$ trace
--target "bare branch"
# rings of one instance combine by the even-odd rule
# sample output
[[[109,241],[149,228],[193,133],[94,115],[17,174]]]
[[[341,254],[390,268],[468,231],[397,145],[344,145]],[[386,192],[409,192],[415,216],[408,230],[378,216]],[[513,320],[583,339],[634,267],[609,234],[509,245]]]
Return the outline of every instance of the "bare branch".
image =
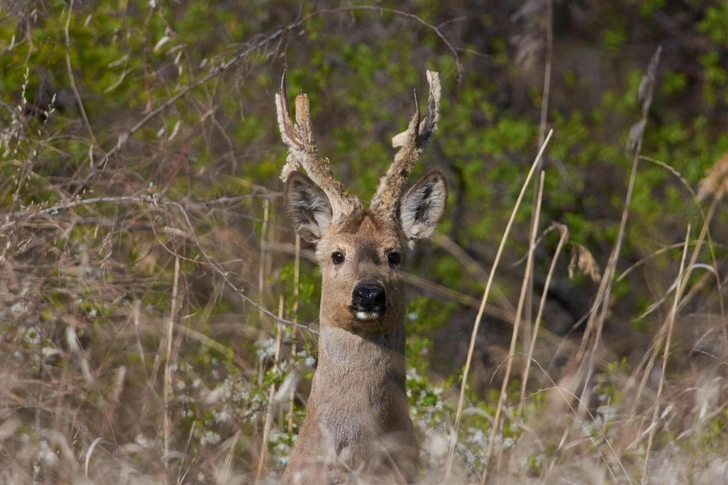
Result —
[[[191,83],[156,108],[150,111],[138,122],[127,131],[119,135],[117,143],[99,160],[72,195],[77,196],[91,179],[103,172],[109,160],[124,146],[131,136],[137,132],[151,120],[194,90],[227,71],[232,67],[255,51],[280,38],[285,34],[298,28],[314,17],[347,12],[357,10],[370,10],[389,13],[416,21],[435,32],[438,37],[445,43],[455,58],[459,82],[462,76],[462,68],[459,62],[459,57],[456,50],[447,40],[438,28],[426,22],[418,16],[402,11],[374,6],[352,6],[335,9],[324,9],[318,10],[284,27],[277,30],[256,43],[240,51],[225,63],[214,69],[205,76]]]

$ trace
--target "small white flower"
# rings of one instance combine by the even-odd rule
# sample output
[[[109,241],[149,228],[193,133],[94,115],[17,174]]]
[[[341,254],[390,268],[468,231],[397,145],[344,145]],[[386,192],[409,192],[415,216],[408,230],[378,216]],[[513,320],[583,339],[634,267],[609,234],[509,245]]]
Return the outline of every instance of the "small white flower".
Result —
[[[238,385],[236,388],[234,395],[232,396],[233,400],[237,403],[239,403],[243,402],[248,399],[249,395],[248,389],[244,387]]]
[[[224,410],[220,412],[214,411],[213,414],[214,418],[217,423],[221,423],[226,422],[228,421],[230,417],[229,413],[225,410]]]
[[[268,338],[256,342],[256,352],[259,359],[263,359],[273,357],[275,354],[276,346],[276,342],[273,338]]]
[[[480,429],[476,429],[475,431],[471,433],[467,440],[470,443],[484,448],[488,442],[488,438],[484,432]]]
[[[221,438],[219,434],[215,432],[210,431],[206,431],[202,438],[202,442],[203,444],[207,443],[208,444],[215,445],[219,442]]]

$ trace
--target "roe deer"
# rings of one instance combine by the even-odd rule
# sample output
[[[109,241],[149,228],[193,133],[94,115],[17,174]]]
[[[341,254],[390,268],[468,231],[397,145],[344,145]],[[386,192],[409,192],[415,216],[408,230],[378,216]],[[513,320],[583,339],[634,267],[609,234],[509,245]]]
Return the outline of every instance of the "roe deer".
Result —
[[[357,476],[378,477],[390,483],[410,483],[418,473],[418,448],[409,414],[405,383],[405,311],[404,286],[401,274],[415,241],[429,236],[443,215],[447,196],[446,179],[440,170],[431,170],[401,197],[402,188],[420,153],[437,128],[440,93],[439,74],[427,71],[430,90],[427,115],[422,123],[415,93],[415,112],[406,131],[392,138],[393,147],[400,147],[393,163],[381,181],[367,211],[358,199],[346,193],[341,183],[332,176],[328,159],[318,153],[311,124],[308,97],[303,93],[296,98],[295,124],[291,118],[286,95],[284,72],[276,102],[281,137],[290,152],[282,173],[288,214],[301,238],[316,244],[316,255],[323,277],[320,313],[319,358],[307,407],[307,416],[302,426],[284,475],[286,481],[295,485],[350,482]],[[298,171],[299,166],[305,169],[308,176]]]

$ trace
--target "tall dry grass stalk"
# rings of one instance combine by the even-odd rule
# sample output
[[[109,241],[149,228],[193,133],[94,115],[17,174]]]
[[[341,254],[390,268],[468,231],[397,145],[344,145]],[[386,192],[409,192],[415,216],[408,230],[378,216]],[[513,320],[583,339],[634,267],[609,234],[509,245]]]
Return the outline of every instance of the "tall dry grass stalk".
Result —
[[[478,332],[495,274],[505,247],[506,242],[516,215],[531,179],[554,131],[550,130],[533,163],[520,192],[503,235],[484,291],[479,310],[474,323],[462,378],[456,414],[451,436],[449,449],[445,463],[445,480],[449,479],[451,475],[455,449],[458,439],[458,433],[462,415],[467,382]],[[513,325],[518,325],[517,320]]]
[[[585,365],[584,376],[585,384],[582,389],[581,400],[585,401],[586,396],[594,369],[596,355],[601,343],[602,332],[608,311],[612,288],[618,260],[620,256],[634,188],[647,118],[652,101],[657,68],[662,50],[660,45],[651,59],[640,85],[638,96],[641,102],[642,118],[630,129],[630,138],[627,148],[633,151],[633,161],[623,210],[617,235],[611,255],[605,268],[600,286],[590,312],[580,349],[577,355],[577,360]]]
[[[166,341],[166,352],[164,378],[163,398],[164,418],[164,445],[165,457],[169,454],[170,448],[171,420],[169,409],[169,393],[171,389],[172,382],[170,365],[173,358],[172,350],[173,348],[173,333],[177,310],[179,303],[178,301],[179,289],[180,267],[179,258],[177,257],[174,264],[174,278],[173,283],[169,317],[167,321],[166,335],[164,341]],[[169,462],[165,458],[165,469]]]
[[[265,308],[266,285],[265,285],[267,253],[266,248],[266,243],[268,239],[268,230],[270,211],[270,203],[268,199],[264,199],[263,204],[263,215],[260,242],[260,261],[258,271],[259,301],[261,306]],[[262,324],[264,320],[264,314],[261,309],[259,316],[262,330]]]
[[[671,346],[676,315],[678,311],[678,307],[689,273],[684,271],[687,253],[689,246],[688,244],[691,228],[688,224],[680,266],[677,278],[677,286],[672,307],[668,315],[665,323],[666,327],[666,340],[662,359],[663,359],[661,372],[657,392],[654,403],[649,435],[645,451],[644,466],[642,476],[642,483],[646,483],[649,463],[650,452],[658,423],[658,417],[663,389],[665,384],[667,363],[670,355]]]
[[[545,42],[546,48],[540,118],[539,128],[538,147],[543,144],[546,134],[549,105],[553,48],[553,0],[545,0],[546,7],[545,30],[546,40]],[[533,267],[526,275],[527,281],[524,334],[524,345],[528,345],[530,338],[530,326],[532,321],[531,308],[531,304],[533,296]],[[537,208],[541,203],[541,199],[543,192],[538,186],[541,180],[540,176],[544,169],[544,161],[542,158],[539,163],[536,174],[537,174],[536,181],[534,181],[534,198],[532,204],[531,225],[534,226],[534,218],[538,216],[539,212]],[[532,232],[532,237],[529,243],[531,247],[535,245],[535,236]]]
[[[536,211],[532,218],[531,236],[526,261],[526,267],[516,312],[510,346],[506,360],[506,366],[494,417],[484,461],[484,467],[480,482],[482,485],[486,483],[490,461],[500,429],[499,425],[504,404],[507,398],[507,390],[520,329],[521,325],[528,326],[529,322],[522,322],[523,311],[530,288],[533,265],[536,236],[539,224],[545,172],[541,171],[538,187]],[[545,293],[549,290],[545,287]]]
[[[292,311],[292,321],[298,323],[299,292],[300,274],[301,244],[301,237],[296,233],[295,238],[294,269],[294,282],[293,295],[294,301]],[[288,434],[293,432],[294,405],[295,399],[295,386],[291,386],[289,394],[289,403],[287,425]],[[291,349],[291,359],[293,364],[297,351],[296,339],[294,337]]]
[[[526,401],[526,391],[537,338],[539,331],[548,294],[547,290],[550,286],[553,275],[555,271],[557,262],[563,248],[568,239],[569,234],[567,226],[562,224],[554,223],[543,234],[555,229],[559,230],[561,234],[550,266],[547,274],[536,318],[534,322],[531,338],[528,347],[525,364],[522,376],[520,399],[518,407],[517,415],[523,417],[523,407]]]

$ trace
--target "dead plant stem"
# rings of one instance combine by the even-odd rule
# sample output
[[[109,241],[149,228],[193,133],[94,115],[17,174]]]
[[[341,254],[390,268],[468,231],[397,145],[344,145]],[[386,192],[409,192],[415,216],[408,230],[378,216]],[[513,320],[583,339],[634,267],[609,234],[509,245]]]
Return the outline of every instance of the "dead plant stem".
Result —
[[[301,241],[300,236],[296,233],[295,240],[294,275],[294,282],[293,295],[294,299],[292,315],[292,321],[297,323],[297,315],[299,303],[300,264],[301,252]],[[289,397],[288,420],[288,434],[292,433],[293,429],[294,404],[295,394],[295,386],[291,386]],[[295,361],[297,350],[296,339],[294,338],[292,343],[291,356],[292,363],[296,362]]]
[[[544,176],[544,172],[541,170],[538,194],[536,198],[537,203],[536,208],[536,212],[532,220],[531,234],[530,241],[526,263],[526,267],[521,290],[514,321],[513,331],[503,379],[494,417],[485,457],[483,473],[481,479],[481,485],[485,484],[487,479],[489,462],[497,440],[499,431],[500,418],[504,403],[507,398],[508,381],[510,377],[521,325],[527,325],[522,319],[523,310],[527,303],[526,298],[529,293],[530,275],[532,274],[534,246],[531,244],[535,241],[538,228],[543,188]]]
[[[546,53],[542,94],[539,130],[538,146],[541,146],[545,138],[549,104],[551,73],[553,42],[553,0],[546,0],[547,15],[546,24]],[[525,276],[527,279],[525,317],[523,337],[524,337],[524,345],[528,345],[530,338],[532,315],[531,302],[533,298],[533,267]],[[534,197],[532,205],[531,223],[533,227],[534,218],[537,217],[537,206],[541,205],[541,200],[543,191],[538,189],[537,185],[543,181],[539,176],[544,170],[543,157],[539,162],[536,172],[537,176],[537,181],[534,182]],[[530,241],[530,247],[535,246],[535,234]]]
[[[266,258],[266,239],[268,227],[269,211],[269,202],[266,198],[263,202],[263,219],[261,231],[260,242],[259,268],[258,275],[259,299],[260,306],[265,308],[265,303],[264,299],[265,295],[265,280]],[[263,324],[265,314],[261,311],[259,311],[259,318],[260,328],[262,331],[262,322]]]
[[[520,399],[517,415],[522,418],[523,408],[526,397],[526,389],[529,377],[529,373],[539,329],[545,307],[548,291],[555,268],[563,247],[568,239],[569,234],[566,226],[559,224],[555,224],[551,227],[556,227],[562,232],[548,272],[546,278],[536,318],[534,322],[530,343],[527,352],[527,356],[524,370],[522,380]]]
[[[266,467],[268,455],[268,440],[272,426],[273,420],[273,407],[276,391],[276,386],[274,382],[270,387],[267,409],[259,458],[255,481],[256,485],[258,484],[263,472]],[[278,369],[278,363],[280,355],[282,332],[282,327],[278,322],[276,340],[276,346],[273,364],[273,370],[275,374]],[[283,318],[284,300],[283,296],[279,297],[279,306],[278,310],[279,318]]]
[[[171,371],[173,332],[178,304],[178,291],[180,272],[180,265],[179,258],[175,258],[174,275],[169,317],[167,321],[166,350],[163,396],[164,420],[164,445],[165,457],[169,455],[170,446],[171,422],[169,404],[169,393],[171,389]],[[169,461],[165,459],[165,470],[167,470]]]

